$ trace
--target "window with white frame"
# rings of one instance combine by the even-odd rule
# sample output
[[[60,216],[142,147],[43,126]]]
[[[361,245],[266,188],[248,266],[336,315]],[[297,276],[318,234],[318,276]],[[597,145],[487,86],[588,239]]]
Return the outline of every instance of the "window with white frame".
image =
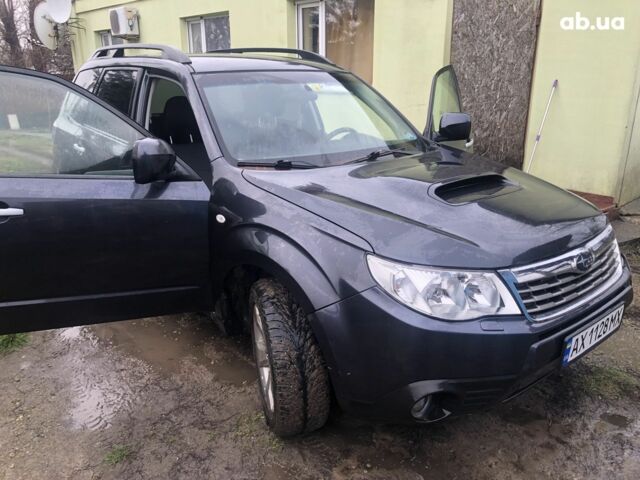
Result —
[[[108,46],[122,44],[124,43],[124,39],[117,37],[113,37],[109,30],[108,30],[98,32],[102,46]]]
[[[371,83],[373,71],[373,44],[375,0],[302,0],[296,3],[297,13],[297,32],[298,48],[314,52],[327,57],[334,62],[355,72]]]
[[[230,48],[230,26],[228,14],[219,14],[187,20],[187,28],[190,53],[204,53],[216,50],[226,49]]]
[[[326,26],[324,20],[321,23],[320,19],[324,19],[325,1],[314,1],[312,2],[299,2],[297,5],[297,20],[298,48],[305,50],[314,52],[324,56],[326,53],[325,35],[326,37]]]

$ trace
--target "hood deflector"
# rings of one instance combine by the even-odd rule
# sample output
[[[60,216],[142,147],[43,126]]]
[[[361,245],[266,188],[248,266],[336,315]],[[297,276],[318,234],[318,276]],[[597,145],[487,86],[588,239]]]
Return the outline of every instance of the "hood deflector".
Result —
[[[451,181],[435,186],[433,192],[436,197],[445,202],[454,205],[465,204],[514,192],[522,189],[519,185],[498,174],[484,174],[471,176]]]

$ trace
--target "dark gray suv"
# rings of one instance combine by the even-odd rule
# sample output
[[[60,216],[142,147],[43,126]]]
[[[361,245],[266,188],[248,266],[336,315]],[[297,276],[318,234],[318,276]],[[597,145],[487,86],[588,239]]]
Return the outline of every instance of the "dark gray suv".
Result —
[[[3,232],[0,313],[0,332],[42,329],[188,311],[210,311],[228,333],[247,331],[252,335],[262,402],[269,427],[282,436],[319,429],[327,420],[332,394],[343,409],[386,419],[430,422],[511,399],[555,370],[576,360],[616,331],[632,295],[629,270],[604,215],[581,198],[522,172],[469,153],[471,122],[461,109],[454,71],[448,66],[435,74],[426,129],[419,133],[388,101],[354,75],[309,52],[275,49],[230,50],[193,58],[171,48],[157,45],[119,45],[98,50],[76,75],[75,86],[52,76],[0,66],[0,228]]]

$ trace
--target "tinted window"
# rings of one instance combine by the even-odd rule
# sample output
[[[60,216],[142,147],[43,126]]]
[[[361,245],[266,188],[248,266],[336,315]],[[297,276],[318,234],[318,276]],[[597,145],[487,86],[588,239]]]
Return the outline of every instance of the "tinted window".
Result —
[[[74,80],[74,83],[92,93],[99,79],[102,69],[90,69],[79,72]]]
[[[131,152],[135,141],[143,137],[136,129],[104,107],[65,86],[52,81],[23,74],[1,72],[0,77],[0,175],[49,175],[56,174],[87,175],[132,175]]]
[[[113,70],[107,72],[104,76],[97,90],[96,95],[125,114],[129,115],[137,76],[137,72],[132,70]]]

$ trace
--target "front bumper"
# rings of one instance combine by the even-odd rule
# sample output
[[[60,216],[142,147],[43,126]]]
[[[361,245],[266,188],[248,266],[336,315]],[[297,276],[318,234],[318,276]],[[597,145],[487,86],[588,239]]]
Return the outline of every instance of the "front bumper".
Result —
[[[487,318],[473,321],[451,322],[432,319],[411,310],[396,301],[377,286],[316,312],[311,322],[328,366],[338,401],[345,410],[373,417],[402,421],[415,419],[410,410],[421,400],[431,395],[447,412],[460,413],[476,410],[514,397],[560,367],[564,339],[621,304],[630,305],[633,296],[629,269],[625,262],[622,275],[606,294],[551,322],[535,324],[520,316]]]

